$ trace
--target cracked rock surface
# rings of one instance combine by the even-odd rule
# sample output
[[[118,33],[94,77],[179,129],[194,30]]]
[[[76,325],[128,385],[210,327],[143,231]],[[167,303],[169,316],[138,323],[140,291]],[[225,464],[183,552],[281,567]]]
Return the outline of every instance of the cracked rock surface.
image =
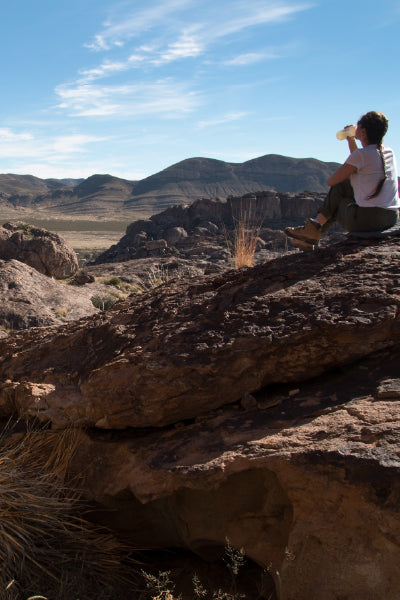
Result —
[[[5,417],[16,413],[27,418],[36,417],[56,431],[71,425],[82,428],[80,447],[73,466],[81,474],[84,493],[98,508],[98,519],[133,539],[141,547],[184,547],[207,559],[224,546],[226,537],[257,563],[279,572],[283,600],[369,600],[398,598],[397,570],[400,557],[399,411],[400,401],[399,364],[400,238],[370,242],[348,240],[313,253],[286,255],[254,268],[170,282],[139,297],[130,297],[110,310],[61,327],[31,330],[0,340],[1,414]]]
[[[379,350],[396,346],[399,338],[400,245],[398,238],[372,245],[349,243],[325,248],[316,253],[287,255],[250,269],[232,271],[219,275],[172,281],[141,296],[131,296],[112,310],[63,327],[18,335],[2,343],[0,370],[3,380],[0,408],[23,400],[23,414],[35,414],[43,421],[49,420],[58,428],[73,422],[108,429],[124,429],[128,427],[158,427],[189,419],[240,399],[268,385],[309,379],[331,369],[348,364]],[[52,389],[29,403],[31,385],[50,384]],[[57,400],[60,395],[70,400],[64,405]]]

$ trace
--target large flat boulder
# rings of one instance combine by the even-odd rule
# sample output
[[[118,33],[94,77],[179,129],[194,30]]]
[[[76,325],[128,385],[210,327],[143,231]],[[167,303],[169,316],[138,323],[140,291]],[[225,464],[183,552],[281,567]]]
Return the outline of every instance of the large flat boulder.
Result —
[[[130,427],[160,427],[182,420],[192,418],[229,403],[270,384],[304,380],[355,361],[378,350],[395,346],[399,339],[399,312],[400,240],[395,238],[369,245],[362,242],[325,248],[317,253],[288,255],[254,268],[228,272],[223,275],[172,281],[141,296],[132,296],[108,313],[95,316],[58,330],[47,330],[34,335],[27,334],[1,346],[0,373],[4,381],[0,397],[0,411],[14,402],[23,415],[35,413],[39,418],[61,428],[72,422],[108,429],[122,429]],[[43,385],[39,401],[37,397],[37,385]]]
[[[18,222],[9,222],[0,227],[0,259],[15,259],[25,263],[34,268],[41,273],[59,279],[68,278],[78,271],[78,261],[75,251],[57,234],[41,228]]]
[[[59,282],[40,273],[35,269],[19,261],[12,260],[0,260],[0,330],[12,331],[34,327],[47,327],[73,321],[98,312],[90,299],[90,292],[86,289],[79,289]]]

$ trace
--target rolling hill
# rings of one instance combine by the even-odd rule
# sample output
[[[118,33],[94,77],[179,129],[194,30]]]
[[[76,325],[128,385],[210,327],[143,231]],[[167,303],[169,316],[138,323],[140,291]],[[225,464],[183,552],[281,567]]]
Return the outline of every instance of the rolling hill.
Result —
[[[321,192],[327,190],[326,180],[338,167],[337,163],[327,163],[312,158],[300,159],[274,155],[267,155],[241,163],[231,163],[209,158],[192,158],[184,160],[140,181],[125,180],[111,175],[94,175],[84,180],[73,180],[41,179],[28,175],[0,175],[0,214],[10,213],[10,218],[23,218],[24,214],[35,212],[36,217],[47,218],[116,219],[135,218],[139,215],[148,216],[176,204],[188,204],[199,198],[238,196],[254,191],[267,190],[294,193],[306,190]]]

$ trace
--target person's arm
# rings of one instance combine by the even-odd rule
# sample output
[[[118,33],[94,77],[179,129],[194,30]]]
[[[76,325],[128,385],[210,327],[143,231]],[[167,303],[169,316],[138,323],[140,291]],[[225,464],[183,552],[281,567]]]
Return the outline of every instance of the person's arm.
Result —
[[[328,180],[327,185],[332,186],[345,180],[357,171],[356,167],[345,162]]]
[[[350,152],[351,153],[358,148],[357,146],[355,137],[347,137],[347,140]]]

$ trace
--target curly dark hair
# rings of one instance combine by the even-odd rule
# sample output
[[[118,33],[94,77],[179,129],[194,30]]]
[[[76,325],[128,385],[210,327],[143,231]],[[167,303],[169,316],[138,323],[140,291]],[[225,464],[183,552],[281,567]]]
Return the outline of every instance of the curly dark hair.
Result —
[[[388,129],[388,118],[382,113],[374,111],[370,111],[363,115],[359,120],[357,124],[364,128],[367,133],[368,140],[370,144],[377,144],[379,153],[382,161],[383,173],[384,177],[379,182],[373,194],[369,196],[369,199],[376,197],[380,192],[387,178],[386,164],[382,146],[383,138]]]
[[[376,144],[381,145],[383,138],[386,133],[388,129],[388,119],[383,113],[371,111],[363,115],[359,120],[357,124],[366,129],[368,139],[371,144]]]

